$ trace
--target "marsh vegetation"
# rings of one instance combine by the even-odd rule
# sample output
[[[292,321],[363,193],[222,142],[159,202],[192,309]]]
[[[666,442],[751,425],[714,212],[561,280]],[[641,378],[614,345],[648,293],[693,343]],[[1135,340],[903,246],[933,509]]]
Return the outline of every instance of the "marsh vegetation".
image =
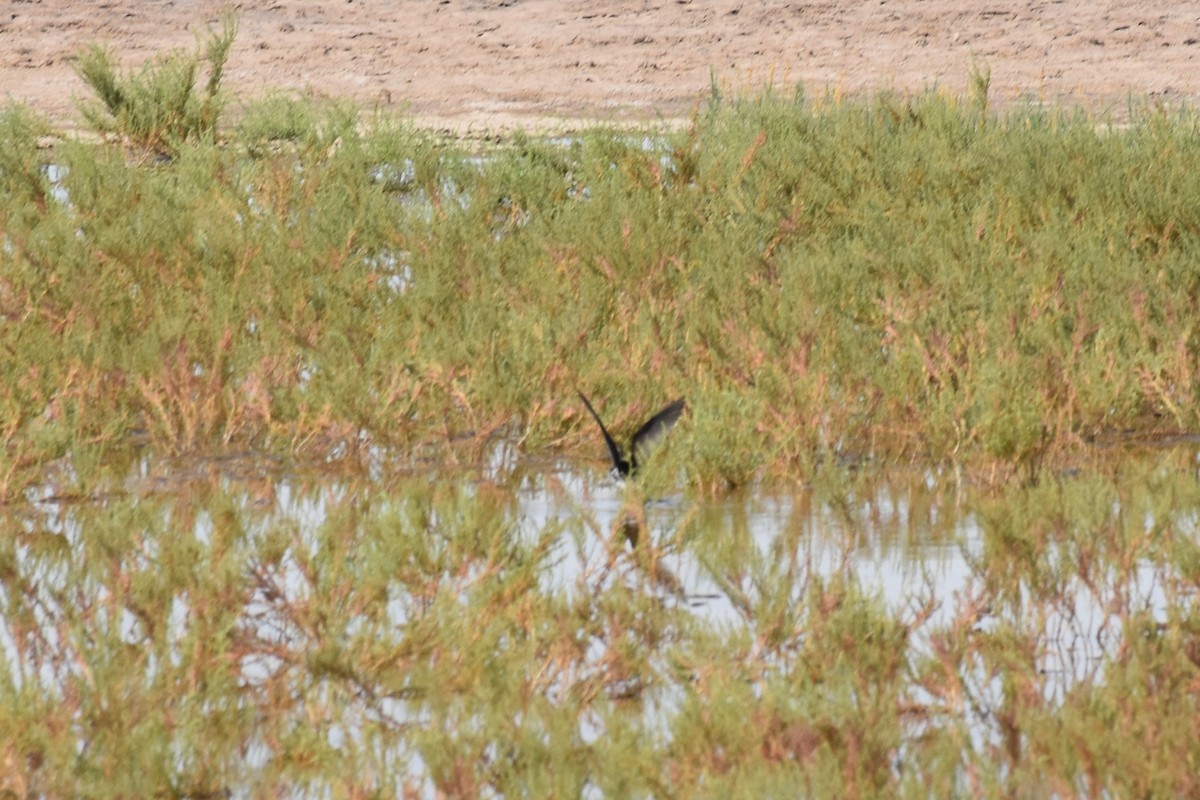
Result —
[[[801,92],[710,98],[685,130],[588,128],[565,137],[512,136],[497,145],[453,141],[334,102],[280,96],[243,104],[236,120],[220,126],[219,71],[197,100],[170,61],[123,79],[97,51],[83,67],[124,100],[88,111],[103,141],[61,137],[21,107],[0,111],[0,664],[0,790],[16,796],[667,796],[1180,796],[1197,793],[1200,664],[1196,332],[1200,253],[1200,138],[1194,113],[1143,109],[1119,130],[1065,108],[990,112],[982,76],[972,96],[807,97]],[[607,458],[575,387],[605,399],[605,420],[621,440],[669,399],[686,395],[688,410],[630,487],[597,504]],[[150,115],[132,94],[151,92],[171,80],[181,121]],[[863,573],[873,553],[897,554],[888,588]],[[645,534],[632,549],[619,534],[630,518]],[[747,522],[755,505],[779,497],[776,513]],[[950,585],[936,563],[949,556],[958,566]]]

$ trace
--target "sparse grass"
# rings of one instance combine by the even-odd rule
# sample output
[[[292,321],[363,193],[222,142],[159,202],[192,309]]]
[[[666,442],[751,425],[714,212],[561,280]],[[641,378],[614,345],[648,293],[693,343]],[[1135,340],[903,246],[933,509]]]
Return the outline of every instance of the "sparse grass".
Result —
[[[19,796],[396,795],[847,796],[1184,796],[1196,793],[1197,575],[1195,460],[1183,449],[1137,460],[1113,445],[1197,433],[1197,261],[1200,241],[1200,150],[1194,114],[1145,111],[1120,131],[1068,110],[989,111],[985,69],[965,102],[936,93],[853,102],[770,94],[712,101],[685,131],[587,131],[563,141],[517,136],[479,157],[396,119],[362,119],[343,103],[275,96],[248,106],[237,129],[218,137],[220,67],[201,98],[193,90],[200,57],[171,56],[125,82],[95,53],[89,79],[127,140],[172,153],[170,162],[132,163],[121,145],[68,142],[40,150],[46,126],[21,108],[0,113],[0,662],[0,789]],[[603,453],[574,387],[594,397],[620,437],[665,401],[684,394],[690,411],[642,476],[646,496],[676,494],[681,504],[668,523],[651,521],[634,553],[587,509],[566,510],[544,526],[526,519],[521,491],[533,482],[555,495],[556,479],[531,477],[524,463],[562,452]],[[901,608],[882,601],[855,570],[862,548],[887,548],[892,536],[957,543],[968,559],[964,589],[947,599],[932,576],[914,575]],[[687,558],[717,586],[732,619],[713,623],[678,600],[662,564]],[[746,490],[799,486],[777,531],[751,530],[742,511]],[[499,438],[517,448],[519,462],[501,478],[426,470],[480,459]],[[230,27],[210,44],[209,67],[225,63]],[[583,564],[564,585],[561,563]]]

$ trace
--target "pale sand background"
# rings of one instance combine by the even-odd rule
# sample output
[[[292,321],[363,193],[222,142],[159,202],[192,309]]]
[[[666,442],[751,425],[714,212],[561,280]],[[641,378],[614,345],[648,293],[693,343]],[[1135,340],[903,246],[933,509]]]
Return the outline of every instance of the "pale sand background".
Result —
[[[242,97],[273,87],[312,91],[410,111],[424,124],[462,131],[534,125],[559,118],[618,119],[686,116],[708,88],[714,70],[727,87],[802,81],[812,90],[922,89],[935,83],[958,92],[967,84],[973,59],[991,67],[994,102],[1001,105],[1020,97],[1077,103],[1097,112],[1123,116],[1130,95],[1173,104],[1200,96],[1200,3],[1177,0],[1102,2],[1050,0],[880,0],[820,2],[693,0],[248,0],[236,4],[242,25],[227,72],[226,86]],[[6,0],[0,4],[0,97],[24,101],[65,127],[79,120],[72,100],[84,90],[71,68],[71,57],[93,41],[108,42],[128,67],[173,47],[189,47],[229,4],[199,0]]]

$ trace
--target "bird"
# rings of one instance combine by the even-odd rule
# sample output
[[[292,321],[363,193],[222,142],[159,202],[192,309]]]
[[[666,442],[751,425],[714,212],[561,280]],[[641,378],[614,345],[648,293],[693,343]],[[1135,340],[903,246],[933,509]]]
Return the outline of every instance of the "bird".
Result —
[[[636,431],[631,439],[628,461],[624,456],[588,399],[582,392],[577,390],[580,398],[599,426],[609,451],[612,461],[613,471],[621,478],[629,477],[635,474],[638,468],[638,452],[643,452],[666,433],[677,421],[686,408],[685,398],[678,398],[657,412]]]

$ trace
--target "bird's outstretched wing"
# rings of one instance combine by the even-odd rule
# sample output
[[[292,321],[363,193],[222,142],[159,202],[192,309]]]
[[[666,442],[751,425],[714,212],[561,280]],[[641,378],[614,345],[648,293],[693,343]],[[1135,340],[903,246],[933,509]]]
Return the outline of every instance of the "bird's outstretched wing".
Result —
[[[610,453],[614,469],[623,475],[628,472],[629,466],[623,457],[616,443],[611,436],[597,413],[590,403],[588,399],[582,392],[577,390],[579,396],[595,420],[601,431]]]
[[[644,452],[673,427],[682,414],[686,407],[685,399],[680,397],[659,411],[638,429],[632,438],[631,447],[631,460],[634,468],[636,468],[639,452]]]

